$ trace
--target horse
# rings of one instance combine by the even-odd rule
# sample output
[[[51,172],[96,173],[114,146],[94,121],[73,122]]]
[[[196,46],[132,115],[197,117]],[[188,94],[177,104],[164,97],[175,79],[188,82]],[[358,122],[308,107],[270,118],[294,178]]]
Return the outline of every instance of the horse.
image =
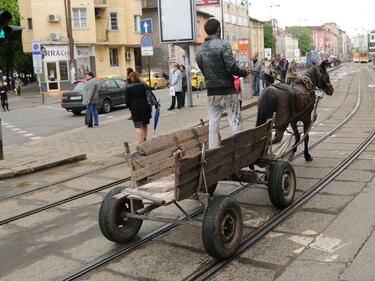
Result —
[[[313,122],[311,114],[314,107],[316,97],[315,92],[316,88],[324,91],[327,95],[331,96],[334,91],[327,69],[328,62],[327,60],[318,65],[314,65],[299,78],[295,80],[291,86],[281,83],[274,85],[270,85],[263,90],[258,100],[258,111],[256,125],[258,126],[263,124],[276,113],[275,124],[276,131],[272,143],[274,144],[281,141],[285,131],[290,123],[293,130],[295,138],[295,145],[299,142],[301,137],[299,133],[297,123],[302,120],[303,124],[304,134],[306,134],[310,126],[311,122]],[[309,152],[308,147],[309,137],[307,133],[304,140],[304,156],[306,161],[312,161],[313,159]],[[293,153],[297,151],[295,147]]]

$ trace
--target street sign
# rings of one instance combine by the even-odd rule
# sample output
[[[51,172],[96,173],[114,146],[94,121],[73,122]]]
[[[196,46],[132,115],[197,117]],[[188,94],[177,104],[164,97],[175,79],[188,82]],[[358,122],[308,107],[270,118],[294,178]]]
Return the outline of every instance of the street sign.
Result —
[[[33,40],[32,43],[32,53],[33,55],[37,55],[41,54],[41,45],[39,40]]]
[[[143,47],[142,45],[141,50],[141,55],[144,56],[152,56],[154,55],[153,48],[154,47]]]
[[[271,60],[272,58],[272,49],[270,48],[265,48],[265,58],[268,58],[266,59]]]
[[[153,37],[149,34],[146,34],[141,37],[141,47],[154,47],[154,41]]]
[[[163,43],[177,44],[182,43],[196,42],[196,9],[195,0],[158,0],[158,15],[159,19],[160,41]]]
[[[147,18],[149,19],[145,19],[141,20],[141,35],[150,34],[148,33],[153,33],[153,23],[151,18]]]

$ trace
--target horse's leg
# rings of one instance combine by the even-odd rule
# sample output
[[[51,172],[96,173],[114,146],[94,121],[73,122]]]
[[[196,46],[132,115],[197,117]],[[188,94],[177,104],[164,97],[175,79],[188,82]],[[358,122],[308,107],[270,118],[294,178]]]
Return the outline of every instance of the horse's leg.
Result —
[[[307,132],[311,123],[311,120],[307,120],[303,122],[304,128],[304,138],[305,136],[304,143],[304,156],[306,161],[313,161],[313,159],[311,155],[309,153],[309,148],[308,144],[309,140],[309,136]]]
[[[297,122],[293,122],[295,121],[291,122],[291,126],[293,130],[295,138],[295,142],[294,145],[296,145],[300,140],[300,135],[298,129]],[[297,151],[297,147],[296,146],[293,150],[293,154],[294,153]]]
[[[273,141],[272,139],[272,144],[274,144],[278,143],[283,139],[284,133],[288,125],[283,125],[285,126],[276,129],[275,135]]]

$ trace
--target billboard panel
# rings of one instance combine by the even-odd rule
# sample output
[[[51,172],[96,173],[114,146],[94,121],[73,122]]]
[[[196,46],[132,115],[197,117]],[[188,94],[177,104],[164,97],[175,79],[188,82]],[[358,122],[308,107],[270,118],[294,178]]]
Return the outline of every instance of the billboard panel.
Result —
[[[203,6],[218,5],[220,4],[220,0],[196,0],[196,5],[199,6]]]
[[[159,15],[160,35],[160,39],[162,43],[172,43],[176,44],[180,43],[195,42],[196,38],[196,17],[195,0],[158,0],[159,9],[158,10]],[[182,12],[175,12],[177,11],[184,11]]]

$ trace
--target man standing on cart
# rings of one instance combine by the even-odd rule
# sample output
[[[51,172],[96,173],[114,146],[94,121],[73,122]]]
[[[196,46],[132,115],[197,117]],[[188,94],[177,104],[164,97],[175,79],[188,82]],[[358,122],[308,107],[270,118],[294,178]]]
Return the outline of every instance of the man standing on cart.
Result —
[[[225,108],[227,113],[230,126],[234,135],[242,131],[242,123],[238,95],[235,89],[233,76],[244,77],[248,76],[248,71],[244,69],[240,69],[234,58],[230,44],[220,38],[221,34],[220,22],[215,19],[209,19],[204,26],[207,37],[197,52],[196,61],[205,78],[208,98],[209,126],[209,148],[214,148],[220,146],[219,123],[222,114]]]

